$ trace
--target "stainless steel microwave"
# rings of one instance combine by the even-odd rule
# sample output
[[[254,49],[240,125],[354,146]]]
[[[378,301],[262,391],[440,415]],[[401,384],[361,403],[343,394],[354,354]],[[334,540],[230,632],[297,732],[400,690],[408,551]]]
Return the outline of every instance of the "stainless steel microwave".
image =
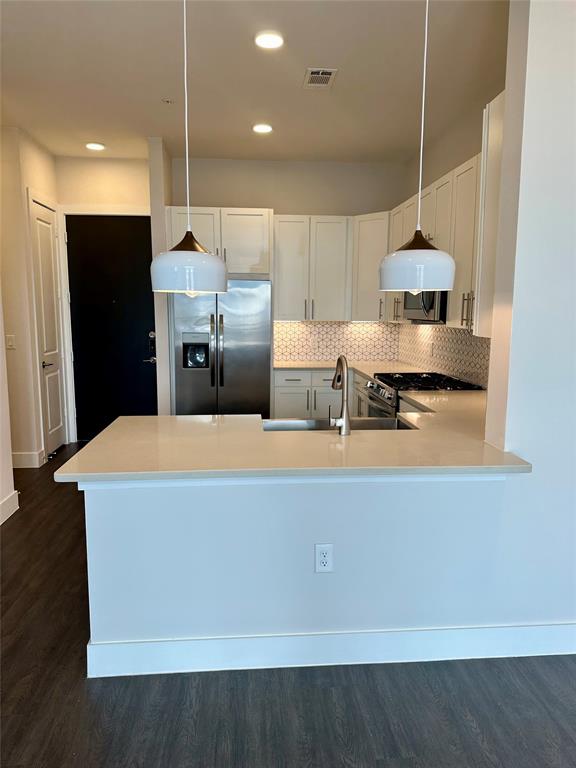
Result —
[[[403,318],[418,323],[428,323],[445,324],[447,311],[447,291],[425,291],[416,295],[406,292],[404,293],[403,308]]]

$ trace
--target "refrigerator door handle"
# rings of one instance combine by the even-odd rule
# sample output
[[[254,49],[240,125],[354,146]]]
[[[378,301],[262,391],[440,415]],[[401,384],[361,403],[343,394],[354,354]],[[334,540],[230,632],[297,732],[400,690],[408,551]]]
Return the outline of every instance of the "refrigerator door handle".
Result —
[[[219,316],[218,340],[219,354],[219,386],[224,386],[224,317],[222,313]]]
[[[214,314],[210,314],[209,352],[210,374],[210,386],[215,387],[215,362],[216,354],[215,331],[215,318]]]

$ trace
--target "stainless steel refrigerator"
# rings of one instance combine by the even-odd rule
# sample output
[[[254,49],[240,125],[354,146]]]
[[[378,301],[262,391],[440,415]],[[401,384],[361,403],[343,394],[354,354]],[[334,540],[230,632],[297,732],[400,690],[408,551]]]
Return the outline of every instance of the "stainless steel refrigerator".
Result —
[[[268,419],[270,406],[271,354],[271,285],[269,281],[253,280],[229,280],[227,293],[203,295],[192,298],[178,293],[171,298],[170,323],[172,354],[172,413],[177,415],[200,414],[236,414],[257,413]]]

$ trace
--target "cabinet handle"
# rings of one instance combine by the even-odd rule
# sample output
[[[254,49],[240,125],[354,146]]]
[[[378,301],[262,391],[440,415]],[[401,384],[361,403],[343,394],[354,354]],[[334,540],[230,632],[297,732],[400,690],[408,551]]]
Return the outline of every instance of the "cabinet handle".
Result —
[[[317,390],[314,390],[314,411],[318,410],[317,409]]]
[[[398,307],[400,303],[400,299],[399,298],[395,298],[394,300],[393,319],[395,321],[400,319],[400,313],[398,309],[396,308]]]
[[[314,303],[314,299],[312,299],[311,302],[311,318],[313,321],[314,317],[315,311]]]
[[[299,382],[303,380],[300,378],[286,378],[285,381],[290,382]]]
[[[310,391],[308,388],[307,393],[307,410],[309,410],[310,406]]]
[[[307,299],[304,299],[304,320],[306,320],[308,319],[307,314],[308,314],[307,309]]]
[[[381,297],[379,300],[379,306],[378,319],[381,320],[382,318],[383,304],[383,300]]]
[[[227,250],[225,246],[223,249],[223,252],[224,262],[227,263]]]
[[[475,296],[473,291],[468,294],[468,329],[471,333],[473,326],[473,315]]]
[[[219,249],[217,246],[215,250],[216,252],[216,256],[219,256]]]
[[[466,310],[469,299],[469,295],[465,293],[462,294],[461,312],[461,316],[460,320],[461,326],[467,325],[468,321],[468,316]]]

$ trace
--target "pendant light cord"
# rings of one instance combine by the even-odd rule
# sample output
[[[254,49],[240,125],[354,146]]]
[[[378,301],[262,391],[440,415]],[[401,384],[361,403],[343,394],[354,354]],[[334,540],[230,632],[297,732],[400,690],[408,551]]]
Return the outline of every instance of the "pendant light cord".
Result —
[[[188,67],[187,44],[187,13],[186,0],[183,0],[183,33],[184,53],[183,57],[184,67],[184,111],[185,133],[185,150],[186,172],[186,197],[187,219],[187,231],[191,232],[190,194],[189,167],[189,148],[188,125]]]
[[[416,229],[421,231],[421,206],[422,188],[423,166],[424,133],[425,115],[426,80],[427,68],[428,32],[429,6],[429,0],[426,0],[425,24],[424,37],[423,79],[422,86],[421,126],[420,145],[419,173],[418,192],[417,219]]]

